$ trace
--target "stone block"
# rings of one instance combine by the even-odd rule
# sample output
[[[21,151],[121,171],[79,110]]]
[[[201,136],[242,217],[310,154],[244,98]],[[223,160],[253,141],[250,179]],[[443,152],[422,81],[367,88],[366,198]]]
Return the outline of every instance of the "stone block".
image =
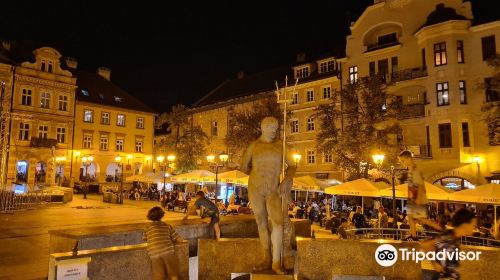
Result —
[[[461,275],[461,279],[499,279],[500,275],[500,248],[487,247],[479,246],[462,246],[461,249],[463,251],[477,251],[481,252],[480,256],[478,261],[473,261],[465,260],[460,262],[459,271]]]
[[[251,273],[254,266],[264,257],[264,253],[260,244],[259,238],[248,238],[226,239],[224,238],[220,241],[205,239],[198,240],[198,280],[223,280],[230,279],[232,273]]]
[[[317,280],[330,279],[335,275],[370,276],[385,276],[385,279],[421,279],[421,269],[420,264],[408,261],[399,261],[390,267],[383,267],[378,264],[375,259],[375,251],[380,244],[377,240],[368,240],[364,241],[350,240],[319,239],[315,240],[299,238],[297,242],[297,250],[296,269],[299,279]],[[419,244],[415,242],[399,242],[384,240],[398,249],[403,247],[411,249],[414,248],[419,249]]]

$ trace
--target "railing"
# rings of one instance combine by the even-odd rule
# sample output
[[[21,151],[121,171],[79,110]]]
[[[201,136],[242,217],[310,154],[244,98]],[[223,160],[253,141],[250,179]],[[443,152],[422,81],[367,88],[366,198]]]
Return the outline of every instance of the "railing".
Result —
[[[367,47],[367,52],[368,52],[372,51],[389,47],[393,46],[400,45],[400,42],[396,41],[393,42],[382,44],[377,43],[365,46]]]
[[[392,71],[391,80],[392,82],[396,82],[401,81],[413,79],[421,77],[424,77],[428,75],[426,69],[417,68],[413,68],[411,69],[407,69],[399,71],[393,72]]]
[[[30,142],[30,146],[33,147],[38,147],[49,148],[56,147],[58,142],[57,141],[56,139],[46,138],[42,138],[32,137]]]
[[[414,118],[425,117],[425,104],[413,104],[409,105],[402,105],[398,118],[399,119],[407,119]]]
[[[43,192],[30,192],[22,194],[17,194],[12,191],[0,191],[0,213],[10,213],[16,210],[26,209],[33,208],[39,205],[51,202],[52,197],[51,194]]]
[[[406,149],[411,151],[416,158],[432,158],[432,150],[430,145],[410,145],[405,147]]]
[[[360,228],[358,229],[352,229],[346,230],[348,237],[356,239],[382,239],[399,240],[403,240],[410,236],[409,229],[380,228]],[[500,240],[479,237],[467,236],[461,238],[461,245],[481,246],[500,248]],[[435,238],[440,234],[438,232],[428,231],[417,231],[417,240],[427,240]]]

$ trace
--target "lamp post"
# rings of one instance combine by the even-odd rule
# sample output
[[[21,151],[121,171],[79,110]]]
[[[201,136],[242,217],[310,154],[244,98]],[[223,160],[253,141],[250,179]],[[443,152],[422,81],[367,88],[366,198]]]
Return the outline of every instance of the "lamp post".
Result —
[[[118,202],[120,204],[124,203],[123,202],[123,168],[122,157],[120,156],[116,156],[115,158],[115,162],[119,165],[121,172],[119,189]]]
[[[392,203],[393,223],[393,228],[397,228],[396,198],[395,191],[395,174],[396,170],[394,166],[392,164],[389,171],[389,172],[391,176],[392,188]],[[380,153],[381,154],[373,154],[372,157],[373,161],[377,167],[378,170],[382,172],[387,172],[381,169],[383,162],[385,158],[385,155]]]
[[[66,160],[66,157],[62,156],[63,157],[57,157],[55,158],[56,164],[56,175],[57,173],[57,172],[63,165]],[[58,185],[61,186],[61,174],[58,174]],[[64,174],[64,172],[61,173]]]
[[[218,176],[219,168],[224,166],[227,161],[229,156],[227,154],[223,153],[219,155],[219,159],[221,163],[219,163],[216,161],[216,157],[213,155],[207,155],[207,162],[212,165],[215,169],[215,183],[216,191],[218,188]],[[227,191],[226,193],[226,199],[227,197]]]
[[[88,172],[88,168],[92,163],[94,159],[93,156],[89,155],[84,155],[81,160],[82,160],[82,164],[84,165],[85,169],[85,174],[84,191],[83,189],[84,195],[84,199],[86,199],[86,196],[88,188],[89,177]]]
[[[163,155],[160,155],[156,157],[156,160],[158,164],[159,162],[160,170],[161,172],[162,166],[163,161],[164,163],[165,157]],[[163,175],[164,179],[163,182],[164,180],[163,191],[165,191],[166,190],[165,185],[165,174]]]
[[[176,156],[172,154],[171,154],[167,156],[168,166],[169,171],[170,169],[170,173],[173,173],[173,168],[172,166],[176,158]],[[165,170],[163,178],[163,184],[164,188],[166,188],[166,184],[165,179],[166,181],[167,174],[166,170]]]

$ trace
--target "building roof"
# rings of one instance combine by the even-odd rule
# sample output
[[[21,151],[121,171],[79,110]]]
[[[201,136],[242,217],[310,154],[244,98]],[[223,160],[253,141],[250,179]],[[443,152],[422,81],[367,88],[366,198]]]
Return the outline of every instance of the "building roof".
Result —
[[[100,76],[96,73],[87,72],[70,69],[70,71],[77,77],[77,86],[76,99],[79,101],[93,103],[101,105],[121,108],[126,109],[152,113],[157,113],[156,111],[111,82]]]
[[[424,25],[419,28],[420,29],[424,27],[429,26],[448,21],[453,20],[468,20],[465,16],[458,14],[455,9],[449,7],[445,7],[444,3],[439,3],[441,4],[436,5],[436,9],[432,12],[429,15]]]
[[[231,80],[227,80],[199,100],[193,104],[193,107],[200,107],[230,100],[235,98],[239,98],[251,95],[274,90],[276,88],[275,81],[280,81],[284,79],[285,75],[292,75],[291,68],[289,67],[282,67],[238,78]]]

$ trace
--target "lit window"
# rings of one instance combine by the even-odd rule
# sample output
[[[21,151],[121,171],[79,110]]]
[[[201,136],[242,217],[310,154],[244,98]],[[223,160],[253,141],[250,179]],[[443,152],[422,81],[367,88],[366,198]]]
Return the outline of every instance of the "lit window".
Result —
[[[314,119],[313,117],[309,118],[307,120],[307,131],[313,131],[315,130],[315,126]]]
[[[32,104],[32,93],[31,89],[22,89],[21,102],[21,104],[27,106],[31,106]]]
[[[292,120],[291,123],[291,133],[298,133],[299,131],[299,121],[297,120]]]
[[[48,132],[49,130],[47,125],[39,125],[38,134],[38,138],[43,139],[49,138],[48,137]]]
[[[92,123],[93,121],[93,110],[85,109],[84,112],[84,120],[82,121]]]
[[[58,103],[58,107],[59,111],[68,111],[68,96],[64,95],[60,95],[59,98]]]
[[[65,143],[66,137],[66,128],[62,127],[58,127],[57,130],[57,142],[60,143]]]
[[[316,162],[316,155],[315,151],[311,150],[309,151],[307,151],[307,163],[310,164],[315,164]]]
[[[435,66],[446,65],[447,63],[446,44],[445,42],[441,42],[441,43],[434,44],[434,50]]]
[[[311,102],[314,101],[314,91],[312,90],[307,90],[307,102]]]
[[[136,122],[136,128],[140,129],[144,129],[144,118],[142,117],[137,117]]]
[[[43,92],[45,93],[41,93],[41,96],[40,107],[45,109],[49,109],[50,107],[50,93]]]
[[[109,125],[110,123],[110,113],[106,112],[101,112],[101,124]]]
[[[449,99],[449,93],[448,86],[448,82],[443,82],[445,83],[438,83],[436,84],[437,96],[437,105],[440,106],[445,106],[450,104]]]
[[[358,78],[358,67],[356,66],[353,66],[349,67],[349,82],[352,84],[356,82]]]
[[[117,121],[116,125],[119,126],[125,126],[125,115],[121,114],[118,114],[117,117]]]
[[[124,151],[124,140],[123,138],[120,138],[116,139],[116,151]]]

